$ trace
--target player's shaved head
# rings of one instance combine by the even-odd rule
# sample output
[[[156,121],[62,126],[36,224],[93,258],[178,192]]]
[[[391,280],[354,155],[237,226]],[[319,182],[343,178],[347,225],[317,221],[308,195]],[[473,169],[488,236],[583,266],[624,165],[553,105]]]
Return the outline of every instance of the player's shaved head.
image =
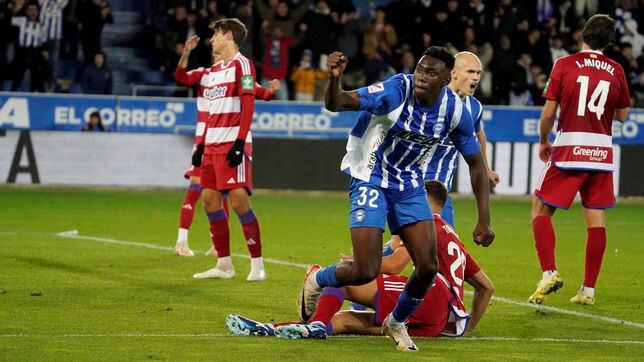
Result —
[[[481,67],[481,63],[479,58],[473,53],[468,51],[458,52],[454,57],[455,59],[455,68],[460,68],[468,66],[468,65]]]
[[[482,69],[482,65],[478,57],[474,53],[467,51],[457,53],[454,57],[455,59],[455,65],[451,72],[451,80],[449,86],[453,90],[462,98],[473,95],[480,80]]]

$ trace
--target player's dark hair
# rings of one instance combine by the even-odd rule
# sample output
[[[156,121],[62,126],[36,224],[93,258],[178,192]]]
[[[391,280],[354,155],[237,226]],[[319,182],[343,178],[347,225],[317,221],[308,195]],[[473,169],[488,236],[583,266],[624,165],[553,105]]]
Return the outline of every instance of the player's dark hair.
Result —
[[[444,48],[435,46],[430,46],[424,51],[423,56],[429,56],[444,62],[447,69],[451,71],[454,66],[455,61],[454,56],[450,53]]]
[[[241,21],[236,18],[225,18],[227,19],[222,19],[212,22],[209,26],[215,34],[217,31],[222,31],[224,34],[230,31],[233,37],[233,40],[240,49],[245,40],[248,32],[246,27]]]
[[[582,31],[582,41],[594,50],[602,50],[609,46],[613,41],[615,37],[615,27],[616,23],[614,19],[604,14],[595,14],[586,23]]]
[[[426,194],[442,207],[444,206],[446,202],[448,197],[448,193],[447,189],[443,183],[439,181],[432,180],[425,182]]]

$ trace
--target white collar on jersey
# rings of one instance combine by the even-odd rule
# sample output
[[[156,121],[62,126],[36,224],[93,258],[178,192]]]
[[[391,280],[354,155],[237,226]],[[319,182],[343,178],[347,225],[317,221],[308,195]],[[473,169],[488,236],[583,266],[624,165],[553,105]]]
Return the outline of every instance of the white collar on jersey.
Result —
[[[602,54],[603,56],[603,52],[599,50],[596,50],[589,49],[585,50],[578,51],[581,53],[589,53]]]

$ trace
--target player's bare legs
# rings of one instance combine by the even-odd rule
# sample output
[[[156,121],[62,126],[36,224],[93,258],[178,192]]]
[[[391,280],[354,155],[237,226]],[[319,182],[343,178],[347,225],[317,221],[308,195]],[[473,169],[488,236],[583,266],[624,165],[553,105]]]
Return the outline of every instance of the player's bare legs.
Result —
[[[229,191],[228,195],[232,208],[238,216],[245,238],[246,243],[251,259],[251,269],[247,279],[249,281],[260,281],[266,279],[265,269],[263,264],[261,239],[259,223],[250,205],[248,191],[244,188],[238,188]]]
[[[532,208],[532,229],[535,242],[535,246],[542,270],[542,278],[539,282],[536,291],[529,297],[528,301],[532,303],[542,303],[546,295],[559,289],[563,286],[563,282],[556,269],[555,256],[555,245],[556,241],[555,234],[552,222],[552,217],[556,211],[555,207],[543,203],[538,197],[534,196]]]
[[[190,183],[183,201],[180,212],[180,218],[177,241],[175,247],[175,253],[181,256],[194,256],[194,253],[190,250],[188,240],[188,234],[194,218],[195,206],[201,195],[200,177],[195,175],[189,177]]]
[[[594,304],[594,287],[600,271],[606,244],[605,211],[602,209],[594,209],[584,208],[583,213],[587,228],[586,254],[584,280],[583,285],[575,296],[570,299],[571,303],[590,305]]]

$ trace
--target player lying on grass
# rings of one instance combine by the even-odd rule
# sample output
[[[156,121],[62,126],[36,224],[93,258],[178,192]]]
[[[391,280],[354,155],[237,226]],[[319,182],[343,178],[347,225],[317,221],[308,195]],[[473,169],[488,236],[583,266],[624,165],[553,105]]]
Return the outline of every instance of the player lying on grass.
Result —
[[[437,232],[437,250],[439,261],[439,274],[420,307],[412,314],[408,322],[409,334],[413,336],[431,337],[440,335],[459,336],[467,330],[472,331],[481,319],[487,307],[493,292],[492,283],[469,254],[453,230],[439,215],[447,199],[447,191],[444,185],[437,181],[427,181],[426,186],[429,201],[432,208],[436,213],[434,220]],[[227,318],[227,327],[234,335],[273,336],[284,338],[325,338],[332,335],[353,334],[383,335],[381,324],[385,317],[393,310],[399,295],[404,288],[408,277],[380,274],[376,280],[361,286],[348,286],[340,288],[327,287],[323,291],[317,303],[315,311],[308,323],[287,323],[275,324],[258,322],[231,313]],[[382,270],[394,274],[401,272],[412,261],[406,249],[395,242],[392,246],[393,253],[383,259]],[[471,315],[467,315],[462,301],[464,280],[475,288],[472,304]],[[376,312],[339,311],[345,299],[373,308]]]

